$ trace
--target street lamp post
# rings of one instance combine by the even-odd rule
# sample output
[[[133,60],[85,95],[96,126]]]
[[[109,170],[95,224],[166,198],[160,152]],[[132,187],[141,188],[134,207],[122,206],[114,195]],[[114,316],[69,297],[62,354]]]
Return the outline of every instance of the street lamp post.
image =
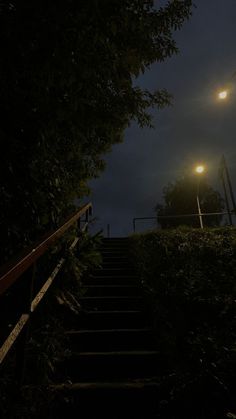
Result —
[[[232,218],[230,210],[229,202],[227,192],[224,176],[223,172],[222,170],[222,175],[220,175],[220,179],[221,177],[224,192],[225,202],[228,215],[229,221],[229,225],[233,226],[232,219]]]
[[[225,183],[224,174],[226,177],[226,179],[228,184],[228,188],[230,195],[231,200],[233,207],[233,211],[235,215],[236,213],[236,205],[233,190],[231,181],[228,168],[226,162],[224,155],[222,155],[220,167],[220,175],[223,185],[224,192],[225,196],[226,205],[229,218],[230,225],[233,225],[232,220],[231,212],[230,211],[229,202],[227,194],[227,191]]]
[[[201,210],[199,197],[200,181],[200,176],[205,170],[204,166],[200,165],[195,168],[195,172],[196,172],[198,176],[197,185],[197,196],[196,196],[198,211],[199,217],[199,221],[201,229],[203,229],[203,223],[202,214]]]

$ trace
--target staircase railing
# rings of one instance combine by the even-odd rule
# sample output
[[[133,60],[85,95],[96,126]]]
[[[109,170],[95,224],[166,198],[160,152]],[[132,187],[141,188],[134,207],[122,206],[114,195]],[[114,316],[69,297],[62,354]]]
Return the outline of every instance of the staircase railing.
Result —
[[[72,226],[76,225],[77,229],[77,236],[70,245],[71,250],[77,245],[81,232],[87,230],[90,216],[92,215],[92,204],[88,203],[76,211],[76,213],[66,219],[64,223],[54,231],[46,235],[40,242],[36,243],[25,251],[23,255],[13,262],[2,268],[0,272],[0,321],[1,325],[0,340],[0,365],[17,340],[16,357],[17,361],[16,366],[18,376],[22,375],[22,370],[24,366],[24,359],[25,343],[27,335],[26,327],[32,314],[44,296],[62,267],[66,259],[65,255],[61,257],[56,266],[48,278],[43,281],[39,290],[35,296],[33,292],[35,279],[36,265],[41,257],[47,253],[56,243]],[[11,309],[17,311],[17,319],[13,325],[11,325]],[[4,318],[1,312],[1,305],[10,314]],[[14,308],[8,304],[8,298],[10,302],[14,293]],[[7,295],[11,295],[11,298]],[[9,325],[11,330],[9,331]]]

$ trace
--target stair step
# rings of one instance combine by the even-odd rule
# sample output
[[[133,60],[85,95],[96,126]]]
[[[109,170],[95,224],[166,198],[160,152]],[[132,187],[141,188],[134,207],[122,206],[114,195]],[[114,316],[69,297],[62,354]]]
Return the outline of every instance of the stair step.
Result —
[[[111,253],[115,255],[121,254],[119,255],[125,256],[127,257],[129,250],[128,246],[115,245],[111,246],[105,246],[105,245],[98,249],[102,254],[107,253]]]
[[[113,267],[115,268],[112,267],[108,268],[102,268],[94,270],[93,273],[94,276],[130,276],[128,275],[132,276],[133,272],[133,271],[128,268],[127,269],[124,267],[119,268]],[[134,274],[133,276],[135,276]]]
[[[104,242],[121,241],[129,241],[129,237],[125,236],[121,237],[103,237],[102,240]]]
[[[127,390],[138,389],[149,388],[147,389],[154,388],[159,388],[159,384],[156,382],[149,379],[144,380],[134,380],[114,382],[81,382],[71,383],[53,384],[49,386],[54,390],[59,391],[65,391],[90,390],[107,389],[105,390],[113,389],[117,390],[118,389]]]
[[[136,297],[130,296],[116,296],[110,295],[112,296],[86,296],[79,299],[81,306],[86,309],[97,310],[138,310],[142,310],[144,307],[144,299],[140,296]]]
[[[82,419],[146,419],[153,419],[157,417],[158,404],[160,399],[159,392],[159,383],[146,380],[128,380],[130,381],[110,382],[89,382],[85,383],[77,382],[65,384],[50,385],[51,392],[54,396],[54,402],[53,417],[79,417]]]
[[[103,241],[101,247],[111,247],[109,248],[115,247],[128,248],[129,246],[129,242],[127,241],[117,240],[111,241],[112,240],[108,241]]]
[[[86,382],[89,381],[95,381],[99,382],[104,381],[123,381],[127,379],[147,378],[156,377],[160,371],[159,360],[158,362],[159,354],[157,351],[138,351],[133,351],[91,352],[84,352],[74,353],[58,365],[57,372],[59,375],[59,380],[61,380],[60,372],[65,377],[72,381],[77,380]]]
[[[145,350],[147,351],[134,350],[132,351],[113,351],[93,352],[80,352],[76,353],[76,357],[79,357],[83,359],[94,359],[92,358],[106,359],[116,357],[120,357],[125,358],[123,357],[128,357],[131,359],[134,357],[149,357],[155,355],[155,356],[159,355],[159,352],[155,351]]]
[[[121,270],[130,271],[130,267],[127,261],[121,261],[117,259],[116,261],[112,261],[108,259],[105,260],[105,262],[103,258],[102,267],[101,269],[110,270]]]
[[[103,262],[107,261],[116,263],[117,262],[126,263],[124,262],[128,263],[129,262],[129,258],[127,256],[123,256],[115,255],[112,253],[111,254],[107,253],[109,254],[104,254],[102,260],[103,258]]]
[[[127,251],[122,250],[124,249],[112,248],[112,249],[110,248],[104,247],[100,249],[99,248],[99,253],[100,252],[102,256],[106,257],[123,258],[128,258]]]
[[[95,351],[103,351],[126,350],[139,349],[137,350],[153,349],[156,347],[155,338],[154,338],[152,329],[146,328],[141,329],[123,329],[91,330],[74,330],[66,332],[66,335],[69,340],[69,345],[70,349],[75,350],[85,351],[93,349]]]
[[[111,296],[109,295],[118,296],[132,296],[134,297],[142,295],[141,289],[139,287],[131,285],[126,285],[124,284],[120,285],[114,284],[116,285],[111,284],[107,285],[102,285],[98,284],[100,285],[83,285],[83,287],[86,291],[86,296],[91,296],[89,297],[96,296]]]
[[[123,310],[125,311],[115,310],[110,311],[90,311],[82,312],[77,320],[77,327],[81,329],[109,329],[136,328],[140,328],[147,327],[149,323],[149,319],[147,315],[146,317],[143,312],[138,310]]]
[[[118,285],[116,286],[122,285],[133,286],[137,286],[137,277],[135,276],[127,276],[129,275],[123,276],[107,276],[109,275],[103,276],[102,275],[96,276],[92,275],[87,278],[84,279],[83,284],[94,285]]]
[[[127,244],[129,243],[129,239],[126,237],[121,238],[117,238],[113,237],[115,238],[103,238],[102,240],[102,244],[108,244],[119,243],[123,243]]]

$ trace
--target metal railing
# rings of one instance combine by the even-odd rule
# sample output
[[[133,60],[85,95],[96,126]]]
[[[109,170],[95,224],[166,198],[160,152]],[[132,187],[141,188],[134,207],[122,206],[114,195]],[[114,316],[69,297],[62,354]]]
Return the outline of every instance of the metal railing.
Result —
[[[18,292],[18,298],[14,300],[14,307],[10,307],[6,302],[5,305],[8,310],[9,317],[1,318],[1,329],[7,330],[11,310],[15,309],[18,304],[18,309],[17,320],[10,330],[0,341],[0,365],[16,341],[20,341],[17,350],[16,359],[18,360],[16,367],[18,378],[22,375],[24,364],[24,353],[27,334],[24,332],[31,316],[53,282],[66,260],[65,255],[60,258],[50,275],[44,280],[36,294],[33,293],[34,288],[36,265],[41,257],[46,254],[71,227],[76,225],[77,229],[77,235],[69,246],[69,249],[73,249],[78,243],[80,234],[88,228],[89,218],[92,213],[92,204],[88,203],[77,210],[72,216],[68,217],[64,223],[54,231],[48,234],[39,242],[33,246],[30,246],[18,260],[10,263],[1,269],[0,276],[0,293],[1,303],[4,303],[3,298],[8,296],[8,294],[14,287],[14,293]]]
[[[137,232],[137,221],[144,221],[151,220],[153,221],[152,226],[152,228],[156,227],[157,229],[159,221],[164,220],[172,220],[176,219],[176,220],[185,218],[189,219],[190,218],[195,218],[199,219],[199,213],[195,213],[193,214],[187,214],[173,215],[163,216],[159,215],[154,217],[134,217],[132,222],[133,226],[133,232]],[[221,217],[227,216],[228,218],[228,212],[214,212],[212,213],[201,213],[201,217],[212,217],[223,216]],[[234,216],[236,214],[231,213],[231,216]],[[227,222],[226,222],[227,225],[233,225]]]

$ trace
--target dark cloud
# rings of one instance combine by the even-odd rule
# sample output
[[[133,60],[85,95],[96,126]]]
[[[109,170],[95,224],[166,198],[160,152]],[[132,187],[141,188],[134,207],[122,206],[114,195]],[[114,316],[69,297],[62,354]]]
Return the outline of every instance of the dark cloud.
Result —
[[[235,78],[231,97],[227,102],[219,103],[216,99],[216,90],[230,81],[232,75],[236,70],[236,50],[235,45],[236,25],[236,0],[199,0],[191,18],[175,36],[180,50],[180,54],[167,60],[165,63],[153,65],[150,70],[137,80],[137,84],[152,90],[165,87],[174,95],[173,107],[154,113],[155,130],[140,129],[134,124],[126,131],[124,143],[114,146],[111,154],[106,157],[107,167],[101,178],[91,182],[92,191],[91,198],[94,204],[95,215],[99,217],[99,227],[110,222],[112,235],[126,235],[132,231],[132,218],[136,216],[152,216],[154,206],[162,199],[162,189],[168,182],[173,180],[196,161],[205,161],[208,167],[208,175],[215,186],[220,186],[217,177],[217,170],[222,152],[226,156],[234,184],[236,185],[235,119],[236,99],[236,78]]]

